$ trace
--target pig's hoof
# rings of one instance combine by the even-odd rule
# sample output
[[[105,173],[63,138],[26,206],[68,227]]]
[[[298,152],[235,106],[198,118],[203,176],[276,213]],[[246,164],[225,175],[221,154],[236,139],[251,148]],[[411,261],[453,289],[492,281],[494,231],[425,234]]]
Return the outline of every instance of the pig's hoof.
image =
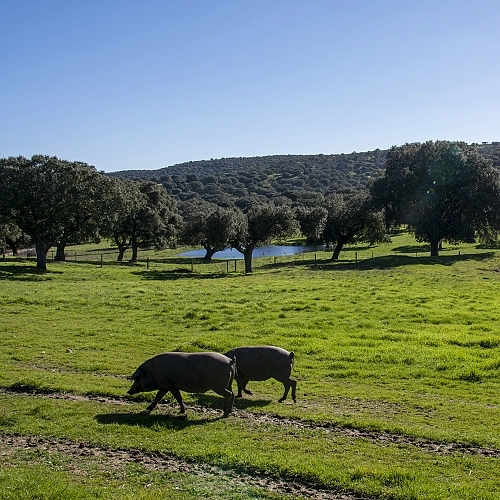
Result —
[[[253,395],[253,392],[251,390],[245,389],[244,390],[244,391],[246,394]]]

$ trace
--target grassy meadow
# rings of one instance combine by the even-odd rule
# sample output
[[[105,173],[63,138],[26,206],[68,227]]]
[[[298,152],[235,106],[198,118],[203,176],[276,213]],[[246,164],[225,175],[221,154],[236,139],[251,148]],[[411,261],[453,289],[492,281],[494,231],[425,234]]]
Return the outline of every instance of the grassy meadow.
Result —
[[[267,488],[266,481],[293,482],[335,494],[367,498],[427,500],[500,498],[500,249],[446,245],[439,258],[430,258],[425,248],[405,233],[394,236],[392,243],[373,248],[351,247],[334,263],[326,251],[286,258],[254,260],[254,274],[244,275],[242,263],[206,263],[178,258],[179,250],[143,253],[139,265],[99,264],[100,259],[48,264],[49,272],[39,273],[32,261],[10,258],[0,262],[0,437],[0,498],[220,498],[235,499],[301,497],[298,492]],[[236,345],[278,345],[296,353],[293,376],[297,381],[297,402],[277,403],[283,388],[276,380],[249,383],[254,395],[235,400],[234,413],[221,420],[222,398],[214,394],[184,395],[188,416],[178,416],[178,406],[170,396],[149,415],[143,412],[153,393],[128,398],[129,376],[146,359],[162,351],[226,351]],[[160,466],[166,456],[188,465],[183,471]],[[82,455],[75,452],[79,444],[94,451]],[[149,465],[136,456],[158,457]],[[104,247],[91,249],[95,256],[106,251]],[[11,446],[14,438],[24,445]]]

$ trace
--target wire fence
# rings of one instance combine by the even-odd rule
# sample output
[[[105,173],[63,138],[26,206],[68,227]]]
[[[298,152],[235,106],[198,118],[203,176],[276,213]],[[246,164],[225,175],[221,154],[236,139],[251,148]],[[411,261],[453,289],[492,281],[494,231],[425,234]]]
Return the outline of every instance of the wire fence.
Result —
[[[130,263],[130,253],[126,253],[122,261],[118,262],[118,251],[114,249],[101,250],[97,249],[90,251],[66,251],[64,262],[73,263],[91,264],[100,267],[112,265],[133,266],[141,267],[149,270],[182,273],[203,273],[218,274],[241,273],[245,272],[244,258],[219,259],[215,258],[208,262],[200,258],[184,257],[180,255],[168,256],[157,255],[150,251],[139,252],[138,260]],[[422,248],[407,249],[399,251],[388,248],[386,254],[367,247],[346,247],[341,253],[338,261],[331,261],[333,250],[329,249],[299,253],[253,257],[252,262],[252,269],[254,270],[284,267],[288,266],[307,265],[313,268],[323,268],[334,263],[347,265],[361,263],[365,263],[371,259],[383,257],[420,257],[429,255],[429,250]],[[15,256],[3,252],[3,262],[11,259],[36,261],[36,253],[34,249],[23,249]],[[57,265],[56,250],[49,250],[46,261]],[[453,253],[456,257],[461,255],[460,249],[454,249]],[[450,256],[450,250],[446,254]]]

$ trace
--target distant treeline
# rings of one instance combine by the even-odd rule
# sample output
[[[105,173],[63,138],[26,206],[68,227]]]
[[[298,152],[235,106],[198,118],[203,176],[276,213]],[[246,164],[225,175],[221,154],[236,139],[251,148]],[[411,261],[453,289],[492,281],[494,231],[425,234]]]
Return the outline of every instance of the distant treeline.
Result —
[[[0,158],[0,248],[8,246],[15,255],[17,249],[32,245],[36,248],[38,269],[45,270],[47,253],[52,246],[57,246],[56,260],[64,260],[66,245],[109,238],[116,242],[120,262],[127,248],[132,248],[132,262],[136,262],[139,248],[162,248],[180,243],[205,248],[207,262],[218,250],[233,247],[245,256],[245,272],[252,272],[252,252],[258,246],[300,234],[310,243],[336,245],[331,259],[337,259],[344,245],[362,240],[373,244],[386,241],[389,228],[406,225],[419,240],[431,243],[431,256],[438,256],[440,241],[496,243],[500,230],[500,142],[472,146],[463,142],[427,141],[371,152],[334,155],[297,155],[223,159],[187,163],[154,171],[127,171],[107,175],[82,162],[62,160],[54,156],[35,155],[30,158],[20,157]]]
[[[313,201],[320,195],[336,193],[345,194],[367,188],[373,180],[383,174],[387,151],[378,149],[368,152],[353,152],[349,154],[315,155],[280,155],[257,157],[225,158],[187,162],[155,170],[132,170],[109,173],[108,176],[161,183],[169,194],[181,201],[194,200],[198,198],[223,206],[232,206],[237,199],[248,197],[274,199],[284,196],[294,202]],[[500,170],[500,142],[477,144],[479,153],[492,160],[494,166]]]

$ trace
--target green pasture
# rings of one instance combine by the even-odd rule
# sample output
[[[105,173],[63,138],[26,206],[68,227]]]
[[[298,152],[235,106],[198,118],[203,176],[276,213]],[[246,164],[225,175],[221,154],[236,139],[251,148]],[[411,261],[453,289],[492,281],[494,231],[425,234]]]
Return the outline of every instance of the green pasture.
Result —
[[[144,253],[136,266],[80,257],[77,262],[48,263],[49,272],[39,273],[32,261],[8,258],[0,263],[0,404],[0,434],[34,436],[120,449],[170,453],[180,459],[258,475],[263,473],[374,498],[411,499],[500,499],[500,459],[484,454],[439,451],[451,443],[500,451],[500,250],[469,245],[445,246],[439,258],[430,258],[424,247],[405,234],[399,234],[389,246],[348,248],[337,263],[329,260],[330,252],[321,251],[288,258],[256,259],[253,274],[243,275],[243,268],[223,263],[205,264],[176,256],[182,250]],[[19,449],[0,453],[0,498],[22,498],[21,491],[35,491],[33,498],[282,498],[257,486],[237,486],[223,478],[146,469],[135,463],[98,467],[91,458],[78,462],[63,453]],[[236,413],[221,420],[222,399],[215,394],[183,395],[188,408],[187,417],[179,417],[176,404],[160,405],[150,416],[142,413],[153,394],[127,397],[128,377],[147,358],[162,351],[228,350],[236,345],[279,345],[296,353],[297,403],[277,403],[283,387],[275,381],[249,383],[255,394],[235,401],[235,409],[250,412],[247,419]],[[106,250],[105,246],[76,249],[98,255]],[[278,418],[257,419],[258,415],[280,417],[298,425],[280,423]],[[370,439],[370,434],[396,437],[400,440]],[[370,431],[357,436],[342,430]],[[417,446],[430,441],[436,449]],[[74,397],[47,397],[63,393]]]

